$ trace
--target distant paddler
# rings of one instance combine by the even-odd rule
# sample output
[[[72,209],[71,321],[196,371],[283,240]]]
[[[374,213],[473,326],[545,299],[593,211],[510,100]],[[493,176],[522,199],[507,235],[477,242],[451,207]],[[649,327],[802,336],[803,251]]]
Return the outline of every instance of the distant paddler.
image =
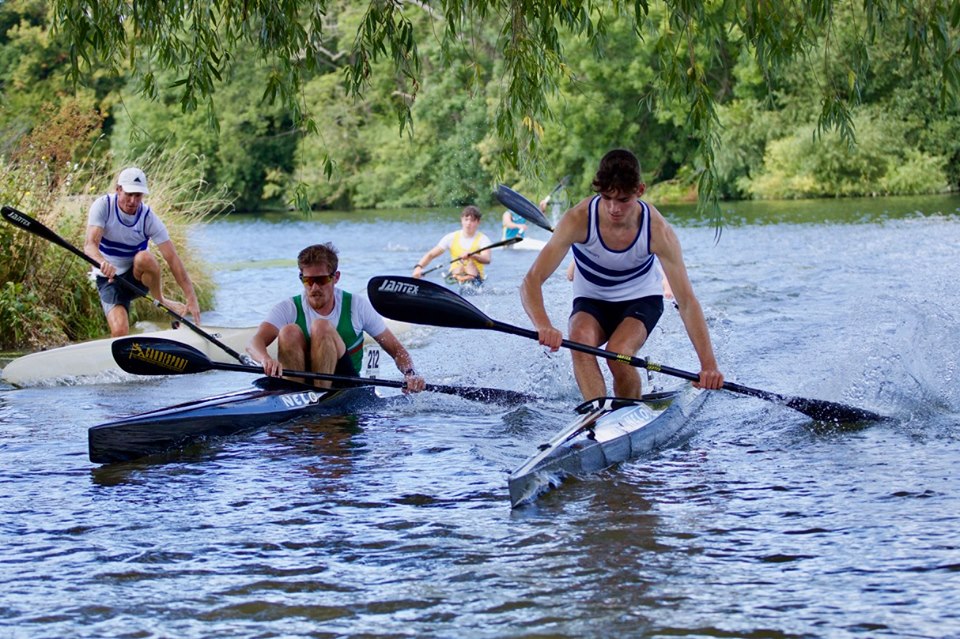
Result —
[[[105,195],[95,201],[89,211],[84,253],[99,264],[99,269],[95,270],[97,287],[112,337],[128,335],[129,329],[129,306],[138,295],[133,291],[137,288],[147,289],[153,299],[180,315],[191,313],[195,324],[200,325],[200,310],[192,282],[162,221],[142,199],[149,193],[146,176],[140,168],[130,167],[120,172],[113,193]],[[150,240],[154,243],[170,269],[186,298],[186,304],[165,298],[162,292],[160,265],[148,248]],[[135,286],[120,285],[119,278]]]
[[[527,228],[526,219],[511,210],[505,210],[502,216],[502,239],[506,240],[518,237],[524,238]]]
[[[433,260],[449,250],[452,262],[447,274],[448,279],[460,284],[473,284],[482,283],[485,278],[485,268],[491,261],[490,239],[479,230],[482,212],[475,206],[471,205],[464,208],[460,217],[461,229],[444,235],[436,246],[423,255],[417,263],[412,274],[414,278],[421,278],[425,268]]]
[[[357,378],[362,365],[362,352],[365,333],[369,334],[393,359],[404,378],[406,392],[418,392],[424,390],[425,382],[415,369],[412,357],[366,298],[354,295],[336,286],[340,278],[338,252],[331,243],[307,246],[298,254],[299,278],[302,284],[302,293],[277,303],[270,311],[248,344],[246,351],[260,363],[266,375],[278,377],[284,375],[284,370],[302,371]],[[277,358],[271,356],[267,348],[278,339]],[[330,381],[314,381],[318,387],[330,388]]]

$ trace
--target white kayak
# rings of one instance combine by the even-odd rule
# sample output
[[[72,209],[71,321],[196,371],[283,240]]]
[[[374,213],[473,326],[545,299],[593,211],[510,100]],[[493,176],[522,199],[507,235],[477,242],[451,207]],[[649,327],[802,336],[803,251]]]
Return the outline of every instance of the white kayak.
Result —
[[[691,416],[701,405],[707,394],[688,383],[676,390],[646,395],[640,400],[601,398],[584,403],[575,409],[581,416],[558,434],[509,476],[509,490],[512,507],[532,501],[545,491],[557,486],[568,476],[582,477],[597,472],[615,464],[650,454],[668,445],[688,422]]]
[[[114,361],[111,350],[111,343],[117,338],[105,338],[32,353],[13,360],[0,371],[0,376],[7,383],[21,387],[40,385],[77,384],[85,381],[106,382],[129,378]],[[238,363],[235,359],[213,343],[181,323],[178,328],[141,333],[186,344],[198,349],[214,361],[228,363]],[[203,330],[237,352],[243,353],[248,342],[256,331],[256,327],[241,327],[237,328],[201,326]],[[391,320],[386,320],[388,328],[396,334],[402,333],[409,325]],[[270,348],[271,355],[276,356],[276,341]]]
[[[503,250],[528,250],[539,251],[546,246],[546,242],[545,241],[537,239],[525,237],[523,240],[513,245],[507,247]]]

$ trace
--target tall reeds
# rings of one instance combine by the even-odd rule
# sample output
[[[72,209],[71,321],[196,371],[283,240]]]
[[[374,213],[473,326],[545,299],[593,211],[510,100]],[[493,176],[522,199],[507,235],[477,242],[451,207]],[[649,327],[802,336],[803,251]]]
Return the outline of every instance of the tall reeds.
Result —
[[[188,228],[227,210],[231,203],[222,192],[210,191],[202,176],[202,159],[176,150],[154,149],[138,158],[75,159],[81,145],[69,148],[70,141],[85,144],[89,153],[91,133],[99,132],[99,120],[84,119],[68,112],[65,123],[48,122],[42,139],[27,136],[10,159],[0,158],[0,204],[10,204],[40,221],[79,248],[83,247],[89,207],[96,198],[113,191],[118,171],[127,166],[139,166],[147,174],[151,192],[145,199],[164,222],[193,281],[202,309],[209,307],[214,291],[213,280],[201,256],[189,246]],[[4,222],[0,230],[0,349],[35,350],[106,335],[107,329],[88,263],[64,249]],[[161,320],[166,314],[140,299],[131,310],[131,324],[141,320]],[[160,257],[164,272],[164,294],[173,299],[183,299],[182,293]],[[50,128],[59,128],[63,135],[50,137]]]

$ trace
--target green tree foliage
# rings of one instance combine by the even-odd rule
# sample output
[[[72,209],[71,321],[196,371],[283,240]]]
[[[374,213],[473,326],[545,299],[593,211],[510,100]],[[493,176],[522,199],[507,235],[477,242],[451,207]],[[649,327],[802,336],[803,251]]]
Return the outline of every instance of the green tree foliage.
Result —
[[[203,173],[202,178],[214,188],[223,188],[236,195],[235,206],[241,210],[258,210],[270,204],[265,196],[270,175],[291,172],[298,137],[286,112],[280,105],[265,104],[262,100],[262,89],[268,77],[264,69],[246,64],[242,60],[230,66],[217,92],[218,107],[214,116],[216,126],[210,126],[209,114],[201,110],[183,112],[170,93],[164,93],[159,100],[151,100],[131,92],[117,99],[116,124],[111,140],[111,147],[117,156],[136,158],[156,148],[185,149],[202,159]],[[174,83],[174,74],[162,71],[157,78],[166,85]]]
[[[721,107],[722,143],[717,159],[724,196],[769,198],[901,194],[941,191],[957,183],[957,127],[960,123],[956,101],[944,102],[943,67],[919,63],[904,53],[904,42],[910,42],[916,23],[909,15],[885,24],[886,38],[877,40],[867,53],[862,47],[861,34],[870,28],[869,5],[845,3],[835,5],[836,19],[821,35],[820,52],[814,60],[794,60],[762,79],[754,60],[742,58],[735,71],[738,80],[734,99]],[[822,109],[827,91],[859,104],[843,115],[843,121],[834,131],[823,126]]]
[[[694,164],[701,173],[700,194],[708,198],[717,194],[718,173],[715,152],[719,145],[718,101],[725,97],[728,74],[714,71],[749,54],[773,90],[779,73],[797,61],[824,60],[816,92],[818,133],[835,129],[849,142],[854,134],[851,106],[863,93],[872,49],[892,36],[914,65],[925,64],[937,72],[943,103],[953,103],[960,81],[956,34],[960,19],[958,0],[865,0],[857,16],[862,27],[852,31],[852,43],[837,35],[837,24],[847,17],[852,4],[828,0],[767,2],[744,0],[720,3],[666,1],[662,3],[582,0],[542,0],[537,2],[440,0],[432,4],[371,0],[352,35],[345,73],[347,90],[353,95],[363,94],[382,72],[405,89],[393,102],[403,124],[409,123],[410,107],[423,86],[420,46],[425,39],[437,36],[445,52],[462,46],[485,24],[502,24],[496,47],[503,55],[503,90],[498,94],[494,120],[504,158],[515,166],[537,151],[549,113],[549,99],[571,73],[563,44],[570,33],[601,52],[609,24],[617,17],[634,20],[637,35],[653,44],[654,72],[648,104],[685,113],[688,131],[697,142]],[[239,45],[251,46],[270,73],[264,95],[284,100],[298,123],[305,114],[301,90],[309,78],[324,72],[333,35],[326,32],[325,17],[335,3],[322,0],[185,0],[181,2],[108,0],[55,0],[57,23],[67,39],[76,76],[83,62],[96,58],[117,69],[128,59],[146,95],[158,96],[157,69],[178,69],[179,102],[189,110],[213,94]],[[409,15],[424,8],[442,18],[442,26],[425,33],[416,31]]]
[[[306,136],[301,140],[302,165],[317,168],[302,171],[300,176],[308,185],[308,201],[332,206],[397,207],[430,204],[457,205],[487,197],[486,190],[491,181],[481,144],[489,129],[489,109],[482,88],[489,77],[492,63],[492,37],[478,43],[473,48],[445,51],[430,40],[422,50],[423,80],[410,111],[411,121],[401,121],[406,134],[399,136],[395,109],[382,107],[396,100],[412,99],[390,75],[381,72],[361,100],[350,100],[339,78],[327,73],[310,81],[305,89],[306,103],[311,105],[319,125],[317,136]],[[412,21],[425,31],[437,18],[421,11]],[[332,161],[333,170],[329,180],[323,170],[325,157]]]
[[[837,133],[825,133],[818,142],[814,138],[813,127],[801,128],[791,136],[775,140],[768,145],[763,170],[754,178],[745,180],[745,188],[753,197],[777,199],[927,193],[945,189],[944,158],[924,153],[901,141],[906,139],[909,125],[882,112],[864,112],[856,116],[854,124],[860,132],[857,146],[848,145]]]
[[[755,182],[776,172],[771,148],[799,135],[851,145],[885,133],[904,136],[879,145],[908,146],[923,167],[943,165],[950,185],[960,178],[956,109],[960,0],[859,0],[684,2],[669,0],[418,1],[186,0],[51,0],[54,37],[44,31],[47,13],[41,0],[13,0],[0,5],[0,78],[6,99],[15,85],[31,91],[30,104],[56,98],[64,77],[48,69],[69,67],[94,106],[117,117],[121,135],[111,136],[115,149],[136,153],[149,144],[183,145],[206,159],[206,180],[240,193],[239,206],[248,209],[274,197],[319,206],[443,204],[475,198],[495,180],[507,180],[535,193],[564,174],[574,174],[573,193],[584,193],[599,154],[619,144],[639,152],[649,181],[669,181],[706,199],[759,194]],[[876,107],[907,126],[891,127],[856,113],[860,105]],[[14,132],[12,110],[0,113],[0,126]],[[844,152],[839,160],[856,164],[856,154]],[[837,184],[824,192],[847,192]],[[129,79],[131,92],[117,89]],[[134,99],[136,89],[149,100]]]
[[[122,83],[98,65],[92,66],[81,87],[76,87],[68,81],[69,55],[64,39],[52,35],[48,27],[52,13],[49,2],[45,0],[8,0],[0,3],[0,104],[0,155],[8,156],[23,147],[21,143],[39,123],[44,122],[51,111],[59,111],[63,101],[70,101],[74,107],[94,112],[100,109],[106,112],[110,108],[106,97]],[[72,145],[82,157],[88,155],[92,149],[88,144],[82,148]]]

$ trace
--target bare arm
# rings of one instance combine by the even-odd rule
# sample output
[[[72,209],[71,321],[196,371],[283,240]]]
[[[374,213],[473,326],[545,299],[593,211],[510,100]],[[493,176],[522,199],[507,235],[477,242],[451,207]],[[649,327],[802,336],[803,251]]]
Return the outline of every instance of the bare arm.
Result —
[[[562,332],[553,326],[546,312],[542,292],[542,285],[558,268],[573,243],[585,240],[588,197],[564,214],[551,237],[528,271],[521,285],[521,301],[526,312],[538,333],[540,343],[555,351],[559,348],[562,340]]]
[[[480,263],[485,264],[490,264],[492,259],[492,249],[486,249],[470,256],[470,258]]]
[[[651,250],[659,258],[665,275],[671,287],[682,320],[689,338],[698,356],[700,363],[700,387],[714,389],[721,388],[724,377],[718,368],[705,318],[699,302],[694,292],[685,266],[679,241],[673,229],[656,209],[651,206]]]
[[[518,224],[518,223],[513,222],[512,217],[510,211],[505,211],[502,217],[502,226],[507,229],[516,228],[525,231],[528,225],[522,223]]]
[[[674,296],[668,279],[663,271],[662,265],[658,263],[657,267],[662,277],[662,283],[663,297],[668,300],[672,301]]]
[[[417,263],[412,274],[416,278],[421,277],[422,271],[431,261],[443,253],[444,253],[445,249],[438,245],[431,249],[420,258]]]
[[[175,279],[183,292],[185,296],[188,310],[193,317],[196,324],[200,324],[200,311],[198,302],[192,282],[174,246],[172,240],[168,240],[157,245],[159,251],[168,265]]]
[[[262,364],[264,372],[268,376],[278,377],[282,376],[283,370],[282,366],[279,361],[272,358],[268,351],[268,347],[275,341],[279,334],[279,330],[274,325],[267,322],[262,322],[255,333],[251,338],[246,348],[247,353]]]
[[[375,341],[393,358],[398,369],[403,373],[406,386],[405,391],[415,392],[419,392],[423,390],[425,386],[424,379],[415,370],[412,358],[409,353],[392,332],[389,328],[382,333],[374,337]]]
[[[104,228],[99,226],[88,225],[85,238],[84,247],[84,253],[100,264],[100,271],[107,278],[112,279],[116,273],[116,268],[103,257],[99,250],[99,245],[104,232]]]

